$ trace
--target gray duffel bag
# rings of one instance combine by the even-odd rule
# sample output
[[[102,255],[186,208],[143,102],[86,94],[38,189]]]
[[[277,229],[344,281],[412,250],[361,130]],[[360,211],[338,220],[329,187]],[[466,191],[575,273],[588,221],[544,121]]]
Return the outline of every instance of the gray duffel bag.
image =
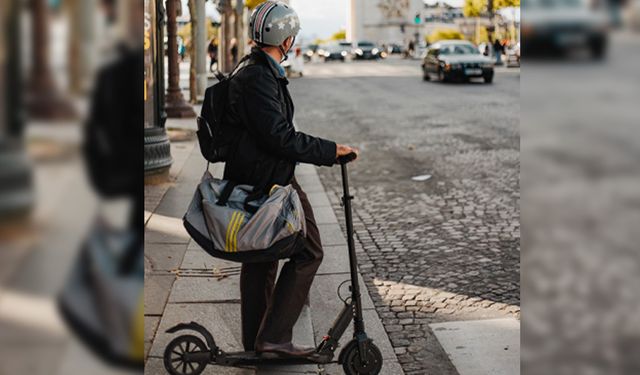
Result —
[[[237,185],[232,182],[214,178],[207,170],[200,182],[183,220],[184,226],[191,237],[206,251],[214,257],[244,263],[266,262],[289,257],[302,246],[306,233],[304,213],[298,194],[291,185],[284,186],[274,185],[268,194],[256,194],[253,187],[248,185]]]

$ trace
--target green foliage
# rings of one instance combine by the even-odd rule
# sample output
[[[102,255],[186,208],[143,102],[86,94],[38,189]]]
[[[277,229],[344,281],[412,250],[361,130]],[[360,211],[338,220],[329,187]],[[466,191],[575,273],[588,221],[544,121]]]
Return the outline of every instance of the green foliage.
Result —
[[[494,0],[493,4],[495,10],[508,7],[520,7],[520,0]]]
[[[331,35],[330,40],[342,40],[346,39],[346,32],[343,28],[343,30],[340,30]]]
[[[191,23],[187,23],[179,28],[176,35],[180,36],[185,43],[191,39]]]
[[[487,11],[487,0],[465,0],[463,8],[463,13],[465,17],[480,17],[483,13]],[[494,0],[494,5],[496,1]],[[516,1],[512,0],[510,1]],[[510,0],[505,0],[508,1]]]
[[[473,38],[473,42],[477,45],[481,43],[488,43],[490,42],[489,33],[485,27],[478,27],[477,32]]]
[[[425,38],[430,43],[434,43],[440,40],[447,40],[456,39],[460,40],[464,39],[464,35],[458,30],[454,29],[438,28],[440,29],[436,29]]]
[[[245,6],[249,9],[253,9],[256,7],[260,4],[266,1],[267,0],[245,0]]]

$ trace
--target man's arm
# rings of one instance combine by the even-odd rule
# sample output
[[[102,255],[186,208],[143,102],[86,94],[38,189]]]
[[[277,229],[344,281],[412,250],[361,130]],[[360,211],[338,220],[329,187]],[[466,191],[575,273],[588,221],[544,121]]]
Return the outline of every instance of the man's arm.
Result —
[[[332,166],[336,160],[336,143],[321,138],[315,137],[296,131],[288,122],[281,110],[281,104],[278,99],[278,82],[271,74],[263,75],[258,67],[251,66],[244,69],[243,75],[236,77],[241,79],[242,91],[242,106],[241,115],[246,126],[251,133],[263,142],[264,147],[274,153],[295,161],[320,165]]]

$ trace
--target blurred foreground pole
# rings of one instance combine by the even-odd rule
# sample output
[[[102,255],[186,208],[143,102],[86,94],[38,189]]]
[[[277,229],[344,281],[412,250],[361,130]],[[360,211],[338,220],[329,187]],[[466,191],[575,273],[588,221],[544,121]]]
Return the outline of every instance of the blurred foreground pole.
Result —
[[[49,53],[49,14],[46,0],[31,0],[30,2],[32,21],[32,45],[33,61],[28,93],[26,98],[28,111],[31,117],[35,119],[54,120],[68,120],[76,117],[76,113],[71,103],[65,98],[62,95],[56,84],[51,72]]]
[[[168,176],[169,169],[173,161],[170,152],[170,144],[165,130],[166,116],[164,110],[163,97],[164,91],[163,46],[164,10],[160,0],[145,0],[144,61],[145,76],[144,117],[144,155],[145,183],[155,183],[164,181]]]
[[[232,37],[233,30],[231,24],[231,20],[232,10],[230,0],[219,0],[218,5],[218,11],[221,17],[219,35],[218,57],[219,71],[226,73],[232,69],[231,64],[230,41]]]
[[[195,31],[194,49],[194,54],[196,70],[196,89],[198,101],[202,101],[207,87],[207,47],[208,43],[207,38],[207,23],[205,11],[205,0],[193,0],[197,11],[196,14],[191,13],[192,21],[192,25]]]
[[[20,11],[19,0],[5,0],[0,3],[0,28],[2,26],[0,46],[0,219],[4,225],[6,219],[21,218],[28,214],[34,202],[31,168],[27,161],[23,135],[24,131],[24,116],[22,104],[22,87],[20,67],[20,53],[11,53],[20,50]]]
[[[168,36],[167,40],[168,46],[167,50],[168,56],[169,77],[168,88],[166,98],[166,110],[168,117],[175,118],[182,118],[197,117],[192,107],[184,98],[180,84],[180,70],[178,58],[177,39],[177,10],[178,0],[166,0],[167,22],[167,30]]]
[[[70,15],[71,30],[69,37],[69,67],[70,89],[73,93],[82,94],[87,92],[92,78],[93,69],[95,64],[94,59],[95,53],[96,37],[95,26],[96,22],[97,4],[97,0],[68,0]]]
[[[235,13],[234,17],[235,21],[235,36],[237,41],[238,51],[238,61],[241,59],[245,52],[246,41],[246,37],[247,33],[245,29],[245,22],[244,18],[245,8],[243,0],[236,0],[235,9]]]

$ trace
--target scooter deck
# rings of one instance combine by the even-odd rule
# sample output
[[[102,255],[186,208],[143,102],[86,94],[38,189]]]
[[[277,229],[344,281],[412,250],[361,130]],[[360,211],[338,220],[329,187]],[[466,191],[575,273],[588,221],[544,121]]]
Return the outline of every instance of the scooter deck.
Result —
[[[259,354],[253,351],[246,351],[244,352],[234,352],[226,353],[222,356],[215,359],[212,363],[215,363],[231,365],[248,365],[271,364],[275,365],[282,364],[319,364],[331,362],[333,356],[316,354],[306,357],[289,357],[280,355],[273,353],[261,353]]]

